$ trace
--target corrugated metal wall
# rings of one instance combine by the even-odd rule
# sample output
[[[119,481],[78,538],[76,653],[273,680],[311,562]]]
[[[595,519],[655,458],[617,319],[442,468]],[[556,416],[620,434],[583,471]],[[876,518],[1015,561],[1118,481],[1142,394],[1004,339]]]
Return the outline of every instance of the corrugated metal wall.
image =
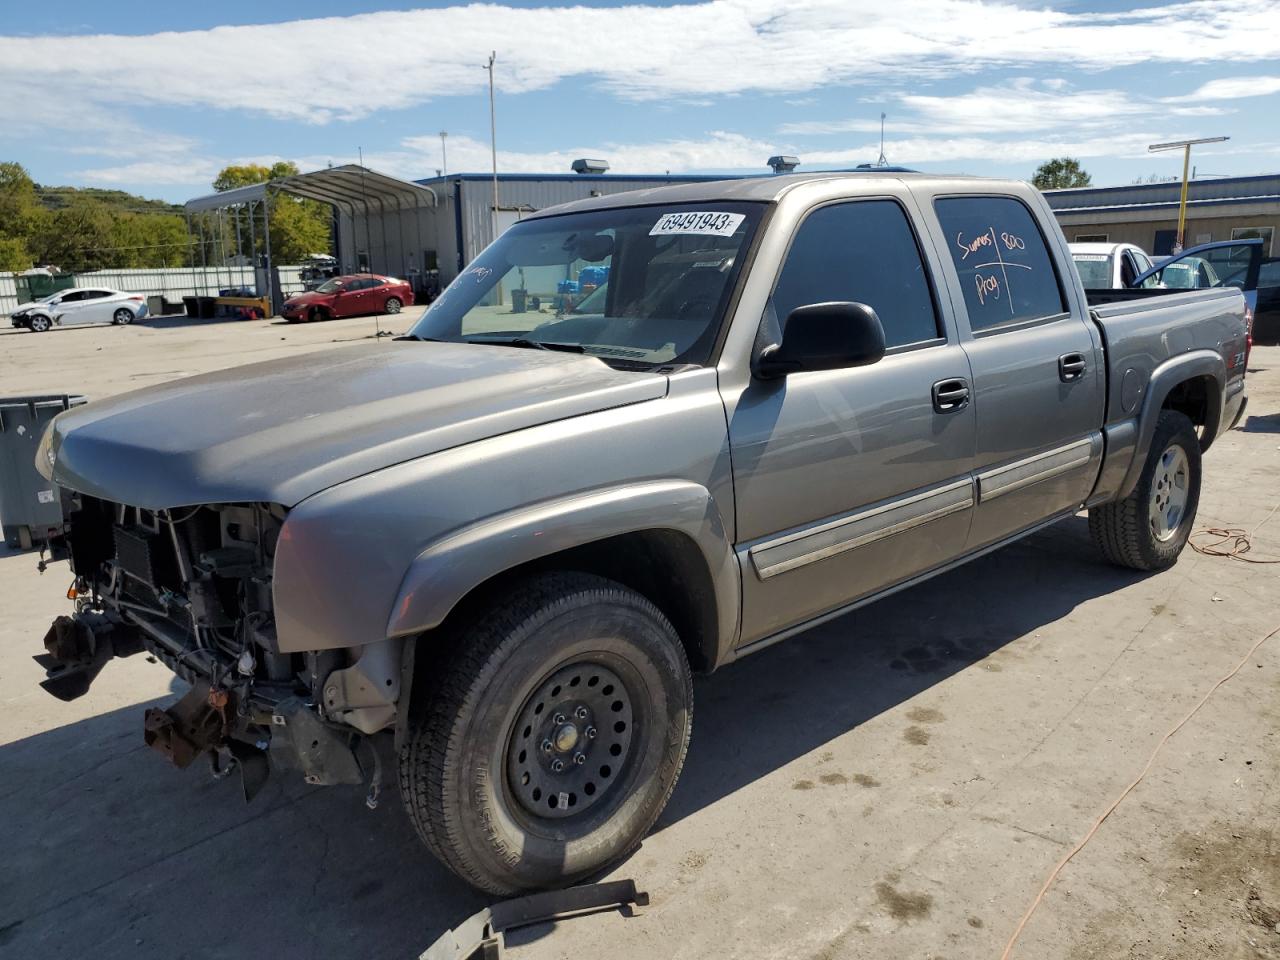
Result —
[[[77,285],[83,287],[102,286],[127,292],[148,295],[162,295],[172,301],[187,295],[213,295],[220,289],[254,285],[254,270],[250,267],[137,269],[138,270],[107,270],[75,274]],[[0,273],[0,315],[8,315],[18,304],[13,273]],[[300,291],[304,288],[300,277],[301,265],[283,265],[278,268],[282,292],[286,295]]]

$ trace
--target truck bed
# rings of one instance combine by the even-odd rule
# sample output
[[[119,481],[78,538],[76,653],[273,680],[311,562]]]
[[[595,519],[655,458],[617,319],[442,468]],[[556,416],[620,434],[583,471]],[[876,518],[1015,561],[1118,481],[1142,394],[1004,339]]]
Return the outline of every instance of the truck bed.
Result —
[[[1118,290],[1085,290],[1091,315],[1103,333],[1109,378],[1106,419],[1109,424],[1134,415],[1131,402],[1161,364],[1185,354],[1213,352],[1220,357],[1224,388],[1230,393],[1237,391],[1243,381],[1247,331],[1245,299],[1237,288],[1221,288],[1186,291],[1159,289]]]

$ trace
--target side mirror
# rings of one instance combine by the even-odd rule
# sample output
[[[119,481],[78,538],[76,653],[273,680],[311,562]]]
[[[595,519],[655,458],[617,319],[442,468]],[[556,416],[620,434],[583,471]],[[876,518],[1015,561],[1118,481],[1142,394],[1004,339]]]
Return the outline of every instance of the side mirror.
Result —
[[[787,317],[781,344],[766,347],[759,355],[754,366],[754,374],[761,379],[775,379],[799,372],[847,368],[877,363],[884,355],[886,349],[883,328],[875,311],[865,304],[853,302],[826,302],[797,307]]]

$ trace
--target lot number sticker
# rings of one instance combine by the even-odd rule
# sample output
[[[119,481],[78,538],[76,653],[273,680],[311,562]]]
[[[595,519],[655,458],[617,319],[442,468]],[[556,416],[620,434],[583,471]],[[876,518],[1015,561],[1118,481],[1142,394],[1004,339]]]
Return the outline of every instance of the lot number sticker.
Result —
[[[745,218],[745,214],[722,212],[696,212],[671,213],[661,216],[649,232],[649,236],[682,235],[731,236]]]

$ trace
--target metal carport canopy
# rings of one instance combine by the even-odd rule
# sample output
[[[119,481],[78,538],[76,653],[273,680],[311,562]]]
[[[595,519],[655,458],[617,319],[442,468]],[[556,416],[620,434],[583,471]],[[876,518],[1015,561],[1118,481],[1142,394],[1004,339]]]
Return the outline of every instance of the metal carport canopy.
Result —
[[[400,210],[426,206],[437,206],[438,198],[433,189],[352,164],[348,164],[303,174],[299,174],[195,198],[186,202],[184,209],[187,214],[210,211],[233,206],[260,202],[271,192],[281,192],[342,207],[353,213],[358,209],[368,214],[375,201],[380,211],[385,211],[391,201]]]

